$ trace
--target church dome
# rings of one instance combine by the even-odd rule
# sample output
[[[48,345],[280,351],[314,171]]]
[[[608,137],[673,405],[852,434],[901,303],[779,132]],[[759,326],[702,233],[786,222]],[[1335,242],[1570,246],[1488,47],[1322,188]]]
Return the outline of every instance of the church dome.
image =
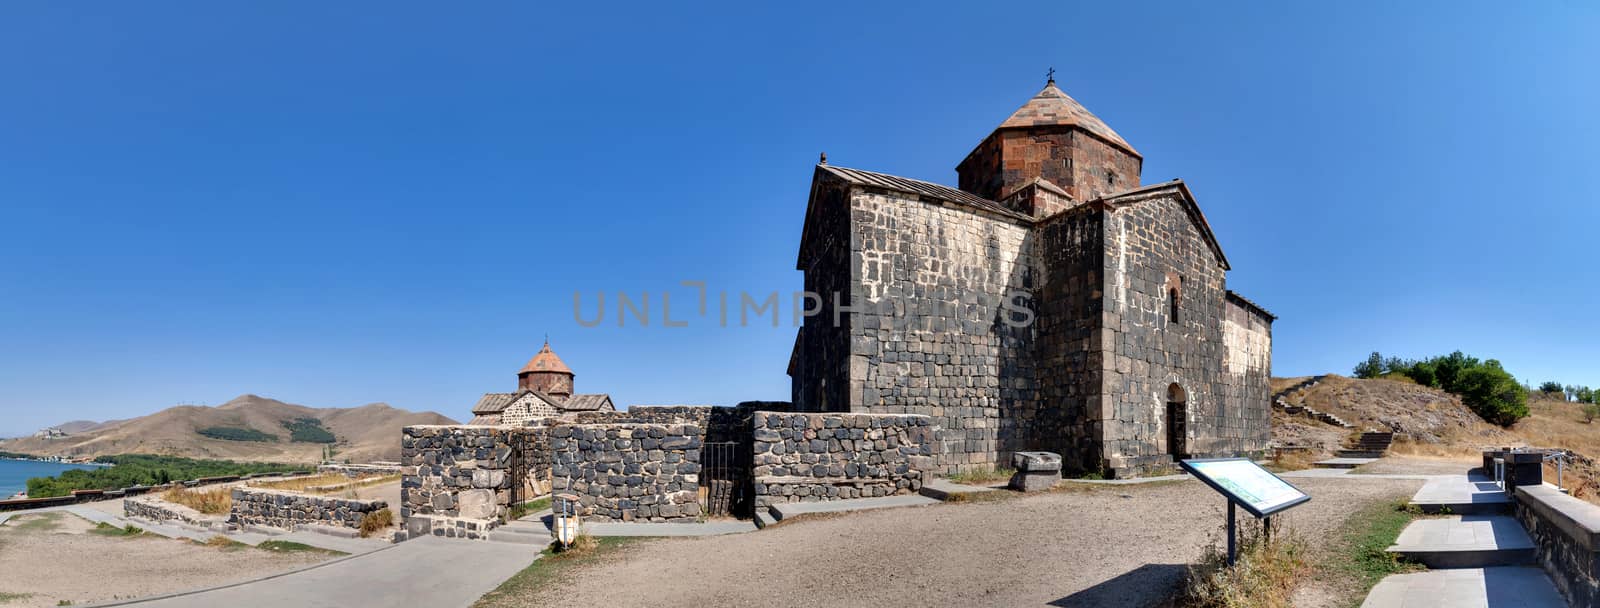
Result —
[[[572,370],[552,351],[547,341],[541,349],[526,365],[518,374],[523,374],[537,372],[549,372],[569,374],[573,374]]]
[[[1133,155],[1139,156],[1138,152],[1102,120],[1059,88],[1052,78],[1042,90],[1000,124],[996,129],[1021,128],[1040,126],[1074,126],[1082,129]]]

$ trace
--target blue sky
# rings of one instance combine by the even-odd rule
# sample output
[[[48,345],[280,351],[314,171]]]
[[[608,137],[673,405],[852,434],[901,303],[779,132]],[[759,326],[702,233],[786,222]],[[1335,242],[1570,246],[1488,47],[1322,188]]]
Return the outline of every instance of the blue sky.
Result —
[[[679,281],[702,280],[714,292],[787,293],[801,286],[794,262],[812,166],[821,150],[836,164],[953,184],[955,163],[1043,84],[1044,70],[1145,154],[1144,181],[1187,180],[1235,267],[1228,284],[1277,313],[1275,370],[1280,376],[1346,371],[1372,349],[1412,357],[1458,349],[1501,360],[1520,378],[1597,385],[1599,187],[1589,175],[1600,159],[1600,42],[1594,5],[1418,3],[1256,7],[1222,4],[967,3],[836,7],[811,3],[702,6],[517,3],[124,3],[85,5],[40,1],[0,5],[0,435],[73,419],[136,416],[181,402],[219,403],[247,391],[319,407],[381,402],[461,417],[482,391],[514,389],[514,374],[547,335],[585,392],[610,392],[620,404],[787,399],[792,326],[721,327],[697,318],[684,328],[626,326],[581,327],[573,318],[572,293],[673,293],[676,319],[696,295]]]

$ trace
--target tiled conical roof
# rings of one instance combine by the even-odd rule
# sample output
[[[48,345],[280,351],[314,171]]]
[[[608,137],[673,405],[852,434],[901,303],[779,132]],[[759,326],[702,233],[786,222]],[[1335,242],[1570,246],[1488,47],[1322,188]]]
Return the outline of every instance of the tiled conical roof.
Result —
[[[998,128],[1020,128],[1034,126],[1077,126],[1136,156],[1140,156],[1138,152],[1104,122],[1055,85],[1054,80],[1050,80],[1046,87],[1005,120]]]
[[[519,373],[540,372],[557,372],[569,374],[574,373],[567,366],[551,349],[547,341],[539,352],[535,355]]]

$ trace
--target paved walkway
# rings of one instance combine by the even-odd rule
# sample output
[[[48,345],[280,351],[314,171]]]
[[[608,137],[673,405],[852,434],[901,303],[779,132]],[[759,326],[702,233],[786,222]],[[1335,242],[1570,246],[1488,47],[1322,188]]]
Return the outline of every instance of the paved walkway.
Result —
[[[1376,585],[1363,603],[1361,608],[1434,608],[1446,606],[1453,608],[1566,608],[1566,603],[1542,570],[1536,567],[1494,567],[1485,568],[1437,570],[1411,574],[1393,575],[1385,578]]]
[[[274,577],[228,586],[171,596],[99,605],[104,606],[131,605],[166,608],[258,608],[289,606],[319,608],[388,608],[396,606],[439,608],[468,607],[505,580],[533,563],[542,547],[426,537],[394,545],[387,548],[326,563]]]
[[[1474,568],[1533,564],[1535,557],[1535,544],[1516,519],[1507,515],[1467,515],[1415,520],[1410,523],[1387,551],[1424,564],[1431,568]]]
[[[584,522],[582,526],[585,532],[592,536],[607,537],[611,536],[624,537],[709,536],[757,531],[756,525],[749,520],[718,519],[699,523],[630,523]],[[533,523],[543,528],[544,534],[540,540],[548,545],[553,525],[553,515],[546,514],[539,516],[527,516],[518,521]]]
[[[1447,508],[1456,513],[1483,512],[1496,512],[1508,509],[1511,502],[1503,490],[1490,478],[1477,474],[1435,478],[1429,481],[1413,496],[1411,503],[1429,511]]]

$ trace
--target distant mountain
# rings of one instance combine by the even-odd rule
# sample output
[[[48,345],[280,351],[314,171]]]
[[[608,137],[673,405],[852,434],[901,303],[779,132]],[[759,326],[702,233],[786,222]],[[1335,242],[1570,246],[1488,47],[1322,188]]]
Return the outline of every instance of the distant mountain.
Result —
[[[68,435],[54,440],[28,437],[6,441],[2,448],[7,451],[52,456],[90,456],[142,453],[221,459],[312,463],[318,461],[328,440],[332,439],[337,458],[358,462],[399,459],[401,428],[408,425],[457,424],[454,420],[433,412],[412,412],[377,403],[351,408],[312,408],[247,394],[216,407],[177,406],[143,417],[109,422],[75,421],[56,426]]]

